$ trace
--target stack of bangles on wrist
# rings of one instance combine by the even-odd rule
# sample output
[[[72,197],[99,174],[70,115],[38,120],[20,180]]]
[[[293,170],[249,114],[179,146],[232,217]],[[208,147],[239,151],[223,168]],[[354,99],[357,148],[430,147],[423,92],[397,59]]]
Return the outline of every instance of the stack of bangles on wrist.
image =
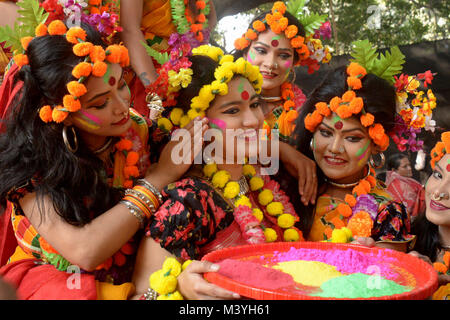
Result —
[[[119,202],[127,206],[131,213],[139,220],[141,228],[144,228],[146,221],[150,219],[154,212],[158,209],[162,202],[162,196],[160,192],[150,183],[144,179],[140,179],[136,181],[135,186],[131,189],[126,189],[124,198]]]

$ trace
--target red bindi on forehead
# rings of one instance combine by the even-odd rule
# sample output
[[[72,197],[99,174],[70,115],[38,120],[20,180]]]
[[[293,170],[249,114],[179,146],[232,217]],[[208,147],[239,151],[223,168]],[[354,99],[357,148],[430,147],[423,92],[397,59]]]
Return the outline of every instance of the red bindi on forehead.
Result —
[[[244,100],[248,100],[250,97],[250,95],[248,91],[244,90],[241,94],[241,98]]]
[[[337,121],[334,125],[335,129],[340,130],[343,128],[343,124],[342,121]]]
[[[278,47],[279,45],[279,41],[277,40],[273,40],[272,39],[271,44],[273,47]]]
[[[110,86],[114,86],[116,82],[116,81],[115,77],[111,76],[108,81],[108,83]]]

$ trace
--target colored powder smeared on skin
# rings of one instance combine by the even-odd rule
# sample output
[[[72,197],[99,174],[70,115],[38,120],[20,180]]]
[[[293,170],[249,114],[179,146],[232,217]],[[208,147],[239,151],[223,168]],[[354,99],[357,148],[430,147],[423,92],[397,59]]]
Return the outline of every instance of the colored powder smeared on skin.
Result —
[[[220,266],[218,273],[223,275],[236,281],[251,286],[270,290],[274,290],[295,285],[295,283],[291,275],[282,272],[274,269],[265,267],[260,264],[247,261],[243,261],[230,259],[226,259],[216,264]]]
[[[323,292],[317,293],[310,293],[311,296],[343,298],[361,298],[378,297],[403,293],[411,290],[411,288],[400,285],[393,281],[384,279],[377,276],[372,276],[360,273],[357,273],[334,278],[322,284],[321,288]]]
[[[280,270],[286,273],[291,275],[294,279],[294,281],[307,286],[313,286],[318,287],[329,280],[336,277],[342,276],[342,273],[336,270],[336,267],[321,262],[313,261],[303,261],[298,260],[294,261],[281,262],[271,268]]]
[[[386,279],[393,280],[398,280],[400,276],[397,272],[393,271],[388,264],[397,262],[397,259],[384,255],[383,252],[375,252],[363,253],[352,249],[340,250],[329,250],[307,249],[302,248],[298,249],[291,247],[289,251],[285,252],[274,252],[272,263],[295,260],[318,261],[335,266],[338,271],[344,274],[362,273],[371,275],[374,274],[374,266],[376,266],[377,274]]]

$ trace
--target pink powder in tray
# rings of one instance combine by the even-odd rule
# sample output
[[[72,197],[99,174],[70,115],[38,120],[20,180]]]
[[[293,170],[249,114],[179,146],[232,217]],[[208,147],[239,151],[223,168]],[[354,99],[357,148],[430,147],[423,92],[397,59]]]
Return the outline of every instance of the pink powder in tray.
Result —
[[[265,267],[258,263],[246,261],[230,259],[226,259],[218,263],[220,266],[219,273],[238,282],[254,287],[266,289],[270,290],[274,290],[295,285],[295,283],[291,275],[288,274],[275,269]]]

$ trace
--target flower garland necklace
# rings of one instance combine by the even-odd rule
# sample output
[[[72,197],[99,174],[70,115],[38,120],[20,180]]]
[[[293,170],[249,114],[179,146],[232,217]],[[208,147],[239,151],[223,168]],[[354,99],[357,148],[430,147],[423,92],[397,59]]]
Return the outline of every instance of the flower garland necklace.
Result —
[[[203,171],[204,175],[210,180],[215,188],[222,189],[224,197],[234,201],[235,208],[234,213],[235,220],[240,227],[245,240],[250,244],[276,241],[278,237],[277,232],[272,228],[266,227],[261,223],[264,219],[264,212],[258,208],[253,208],[250,199],[241,192],[241,188],[239,183],[235,181],[230,181],[231,177],[230,173],[225,170],[218,170],[216,163],[204,164]],[[292,212],[279,201],[273,201],[282,197],[276,192],[278,191],[269,189],[267,183],[260,177],[256,175],[256,169],[251,165],[247,164],[243,166],[243,174],[249,182],[251,191],[257,193],[258,202],[269,215],[268,219],[277,224],[283,230],[283,241],[299,241],[303,240],[302,232],[293,225],[299,220],[292,207]]]
[[[189,3],[189,0],[170,0],[172,11],[171,13],[179,34],[184,34],[189,30],[194,33],[195,37],[198,41],[203,42],[204,38],[204,33],[203,29],[207,28],[208,24],[208,20],[206,17],[210,14],[210,9],[209,0],[197,0],[195,4],[196,8],[200,12],[193,18],[190,11],[188,7]]]

